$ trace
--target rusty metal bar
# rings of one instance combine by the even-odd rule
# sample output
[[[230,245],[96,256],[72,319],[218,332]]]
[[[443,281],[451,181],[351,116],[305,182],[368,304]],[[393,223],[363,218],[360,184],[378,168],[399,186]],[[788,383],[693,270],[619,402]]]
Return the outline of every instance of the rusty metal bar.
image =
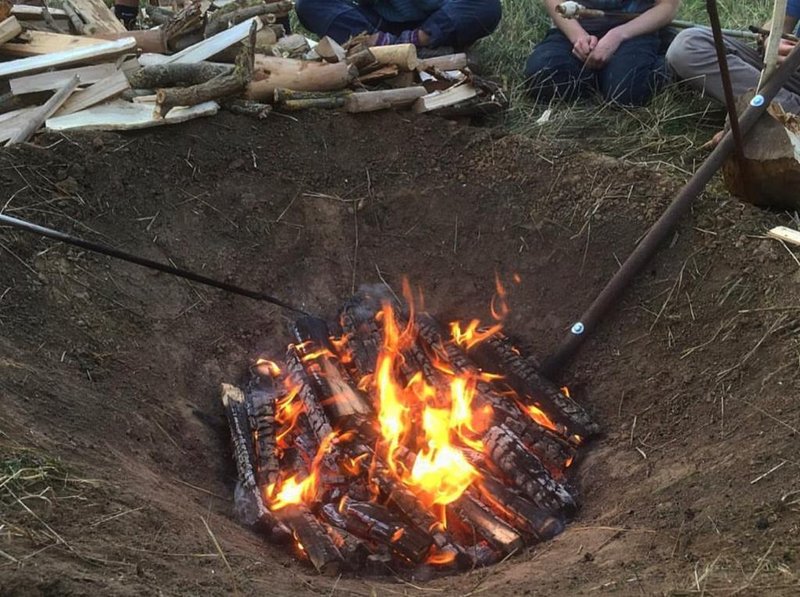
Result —
[[[667,239],[698,196],[713,177],[733,150],[734,144],[732,134],[728,132],[702,165],[679,192],[671,204],[649,231],[579,320],[571,326],[571,330],[554,352],[544,362],[541,369],[544,374],[552,378],[569,362],[588,337],[595,332],[602,318],[611,307],[619,302],[621,296],[654,255],[662,243]],[[739,127],[743,135],[747,134],[763,114],[780,89],[800,67],[800,44],[791,51],[782,65],[765,85],[760,94],[756,95],[738,120]]]

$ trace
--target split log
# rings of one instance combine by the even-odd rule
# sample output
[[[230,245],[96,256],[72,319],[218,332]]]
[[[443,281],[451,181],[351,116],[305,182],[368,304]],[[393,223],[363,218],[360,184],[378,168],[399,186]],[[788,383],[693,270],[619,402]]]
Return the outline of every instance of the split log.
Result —
[[[410,106],[415,101],[426,93],[424,87],[410,87],[406,88],[375,91],[359,92],[348,96],[345,106],[346,111],[353,113],[366,112],[387,109],[396,109]]]
[[[800,247],[800,231],[783,226],[772,227],[767,233],[767,236],[785,243]]]
[[[113,75],[117,70],[116,64],[110,63],[101,64],[49,72],[11,79],[9,83],[11,92],[17,95],[55,90],[61,86],[73,76],[78,76],[80,86],[94,83]]]
[[[540,374],[529,358],[503,334],[497,334],[469,349],[469,355],[484,371],[497,373],[503,376],[503,383],[508,384],[522,398],[528,400],[527,404],[538,406],[556,423],[564,426],[566,434],[571,438],[576,435],[583,439],[591,437],[599,433],[600,429],[583,407]]]
[[[136,47],[143,52],[150,53],[166,53],[169,51],[165,34],[161,29],[152,29],[148,30],[141,30],[127,31],[123,33],[105,33],[99,32],[94,34],[94,38],[98,39],[113,40],[125,38],[132,38],[136,40]]]
[[[332,64],[328,63],[289,59],[270,56],[256,55],[254,67],[253,78],[246,92],[246,98],[262,101],[272,101],[276,89],[283,88],[301,91],[327,91],[344,89],[352,82],[357,74],[355,69],[344,63]]]
[[[291,0],[283,0],[271,3],[265,3],[260,0],[249,5],[242,2],[234,2],[212,13],[208,20],[205,30],[205,36],[209,37],[250,18],[269,15],[271,20],[265,19],[266,23],[274,23],[276,18],[287,17],[295,5]]]
[[[11,16],[3,20],[0,24],[0,44],[4,44],[10,40],[15,38],[22,32],[22,28],[18,21],[15,17]]]
[[[359,84],[364,85],[395,77],[400,73],[399,68],[395,65],[386,65],[359,76],[356,81]]]
[[[13,43],[5,43],[2,47],[3,54],[22,58],[49,55],[62,52],[96,47],[103,44],[103,41],[95,38],[33,30],[29,29]]]
[[[343,47],[331,38],[327,36],[321,38],[316,47],[315,50],[318,56],[327,62],[334,63],[343,62],[346,60],[347,54]]]
[[[29,122],[10,138],[6,144],[7,147],[18,143],[27,141],[45,122],[50,116],[56,112],[78,86],[78,78],[74,76],[54,93],[52,97],[42,106],[32,113]]]
[[[443,71],[456,70],[460,70],[467,67],[467,55],[463,53],[452,54],[424,59],[419,60],[417,68],[421,70],[437,69]]]
[[[563,511],[568,516],[573,514],[578,507],[574,498],[564,486],[554,480],[535,455],[528,450],[518,436],[505,425],[498,425],[493,427],[484,435],[483,439],[489,461],[493,465],[512,482],[529,499],[541,509],[551,512]]]
[[[223,31],[183,50],[169,57],[165,62],[170,63],[193,63],[209,59],[229,47],[247,38],[250,34],[253,23],[259,31],[263,26],[259,18],[255,17],[242,22],[231,28]]]
[[[202,84],[216,77],[232,73],[235,68],[231,65],[226,65],[204,62],[190,63],[164,64],[147,66],[134,71],[128,78],[132,87],[142,89],[155,89],[160,88],[189,86]]]
[[[434,543],[432,537],[427,533],[402,521],[386,508],[377,504],[357,501],[345,498],[338,507],[332,504],[325,504],[321,512],[326,521],[359,537],[386,546],[401,558],[414,563],[420,563],[425,559]]]
[[[76,91],[61,107],[56,113],[58,115],[70,114],[88,108],[101,102],[117,96],[130,88],[127,78],[122,71],[118,71],[110,76],[100,80],[82,90]]]
[[[235,494],[235,506],[238,518],[247,525],[257,527],[274,542],[283,542],[291,536],[290,531],[265,507],[262,491],[259,486],[257,473],[252,465],[257,459],[256,448],[251,440],[252,434],[245,397],[240,389],[228,384],[221,384],[221,398],[231,433],[234,458],[238,474],[237,488]]]
[[[302,552],[306,556],[317,571],[322,574],[334,576],[338,574],[343,561],[342,556],[330,536],[322,525],[304,504],[293,504],[280,509],[274,512],[277,519],[287,525],[292,531]]]
[[[518,435],[528,449],[536,455],[554,478],[559,479],[563,478],[565,470],[573,465],[576,455],[576,449],[570,444],[552,432],[538,424],[525,415],[521,417],[509,417],[501,422]]]
[[[472,485],[480,496],[481,501],[491,508],[493,512],[509,523],[512,527],[534,537],[538,541],[548,540],[563,532],[565,525],[564,521],[560,514],[544,511],[499,481],[485,474]]]
[[[21,4],[16,4],[11,7],[10,14],[21,20],[37,20],[41,19],[46,21],[45,14],[49,14],[52,19],[57,19],[66,20],[67,16],[64,10],[56,8],[50,8],[44,5],[40,6]]]
[[[451,87],[442,91],[435,91],[421,98],[414,104],[413,109],[415,113],[425,113],[453,106],[462,102],[476,97],[478,93],[477,89],[472,85],[468,83],[463,83]]]
[[[273,50],[275,45],[280,37],[271,26],[266,26],[257,32],[254,50],[254,54],[273,55]],[[234,45],[219,53],[214,56],[214,62],[235,62],[236,58],[248,41],[244,41]]]
[[[87,131],[106,130],[132,130],[179,123],[196,118],[206,116],[211,116],[217,113],[219,106],[216,102],[209,102],[186,108],[177,108],[170,111],[165,118],[158,118],[154,115],[155,107],[154,102],[144,103],[132,103],[120,100],[113,100],[72,114],[54,117],[47,120],[46,125],[47,129],[51,131],[82,130]]]
[[[470,527],[474,533],[483,538],[504,555],[510,554],[524,548],[524,541],[520,534],[503,521],[495,516],[490,510],[469,494],[464,494],[447,506],[448,519],[454,517]]]
[[[135,40],[131,38],[127,38],[113,41],[94,40],[95,43],[85,46],[24,58],[3,63],[0,63],[0,78],[37,72],[52,68],[90,61],[98,61],[111,58],[134,50],[136,46]]]
[[[396,44],[398,45],[375,46],[370,47],[370,50],[379,64],[384,65],[393,64],[398,66],[401,70],[408,71],[412,71],[417,68],[419,62],[417,55],[416,47],[412,44]]]
[[[330,343],[328,329],[324,321],[308,317],[304,317],[296,321],[293,327],[294,336],[299,343],[297,350],[302,356],[301,360],[308,377],[328,418],[337,429],[357,429],[367,422],[373,412],[367,399],[355,388],[355,384],[341,366]]]

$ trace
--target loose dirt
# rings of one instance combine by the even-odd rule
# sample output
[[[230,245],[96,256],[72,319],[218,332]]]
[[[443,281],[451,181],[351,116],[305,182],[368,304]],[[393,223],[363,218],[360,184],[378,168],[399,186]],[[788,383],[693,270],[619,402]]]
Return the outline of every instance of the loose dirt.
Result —
[[[6,229],[0,229],[0,439],[7,482],[0,491],[0,593],[26,595],[428,594],[459,595],[691,594],[795,594],[799,587],[800,501],[797,442],[800,425],[800,264],[797,253],[763,236],[769,227],[790,222],[787,214],[765,212],[713,193],[698,200],[694,211],[562,377],[607,431],[577,468],[584,508],[562,536],[490,568],[414,586],[392,579],[323,578],[239,524],[231,517],[233,470],[217,385],[238,380],[250,360],[287,343],[287,313],[268,306]],[[554,346],[665,207],[681,179],[603,157],[434,119],[391,115],[306,114],[259,123],[224,115],[150,133],[42,138],[42,147],[25,146],[0,153],[0,206],[8,213],[274,294],[328,317],[359,284],[384,281],[397,289],[404,274],[425,291],[427,308],[445,318],[487,316],[496,272],[523,278],[512,294],[509,330],[530,340],[542,357]]]

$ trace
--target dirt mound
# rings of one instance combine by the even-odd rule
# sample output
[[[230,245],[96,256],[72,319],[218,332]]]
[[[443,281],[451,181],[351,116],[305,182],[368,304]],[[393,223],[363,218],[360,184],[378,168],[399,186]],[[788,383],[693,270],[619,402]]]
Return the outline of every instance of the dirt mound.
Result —
[[[145,134],[49,138],[45,148],[22,147],[0,154],[0,182],[5,212],[114,244],[127,250],[273,293],[327,316],[362,282],[398,284],[403,273],[425,290],[428,309],[445,316],[486,315],[495,272],[518,272],[524,282],[511,298],[510,330],[537,342],[537,353],[546,354],[623,260],[678,187],[674,179],[623,163],[426,118],[310,114],[258,123],[226,116]],[[349,594],[417,593],[417,588],[398,583],[320,578],[231,519],[233,471],[217,388],[220,381],[237,381],[249,359],[287,343],[286,314],[270,307],[2,228],[0,235],[0,386],[3,408],[0,437],[4,451],[0,592],[26,594]],[[491,568],[433,582],[423,589],[444,594],[576,594],[598,589],[629,593],[764,591],[790,594],[797,590],[800,486],[796,450],[800,413],[798,262],[781,245],[763,238],[764,231],[787,217],[706,196],[564,378],[608,431],[579,468],[584,506],[576,521],[556,540]]]

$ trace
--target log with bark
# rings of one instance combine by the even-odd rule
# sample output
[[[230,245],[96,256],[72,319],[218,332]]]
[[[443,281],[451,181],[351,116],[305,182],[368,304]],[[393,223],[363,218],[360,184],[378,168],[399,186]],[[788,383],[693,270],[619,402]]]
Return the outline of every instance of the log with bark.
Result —
[[[231,74],[235,67],[231,65],[219,64],[205,62],[192,63],[162,64],[142,67],[128,75],[128,79],[132,87],[140,89],[153,89],[171,87],[183,87],[201,84],[219,76]]]
[[[338,63],[334,64],[281,58],[272,56],[256,55],[254,66],[253,76],[245,95],[246,99],[251,99],[268,102],[272,101],[276,89],[283,88],[301,91],[328,91],[345,89],[357,76],[357,70],[344,63]]]

